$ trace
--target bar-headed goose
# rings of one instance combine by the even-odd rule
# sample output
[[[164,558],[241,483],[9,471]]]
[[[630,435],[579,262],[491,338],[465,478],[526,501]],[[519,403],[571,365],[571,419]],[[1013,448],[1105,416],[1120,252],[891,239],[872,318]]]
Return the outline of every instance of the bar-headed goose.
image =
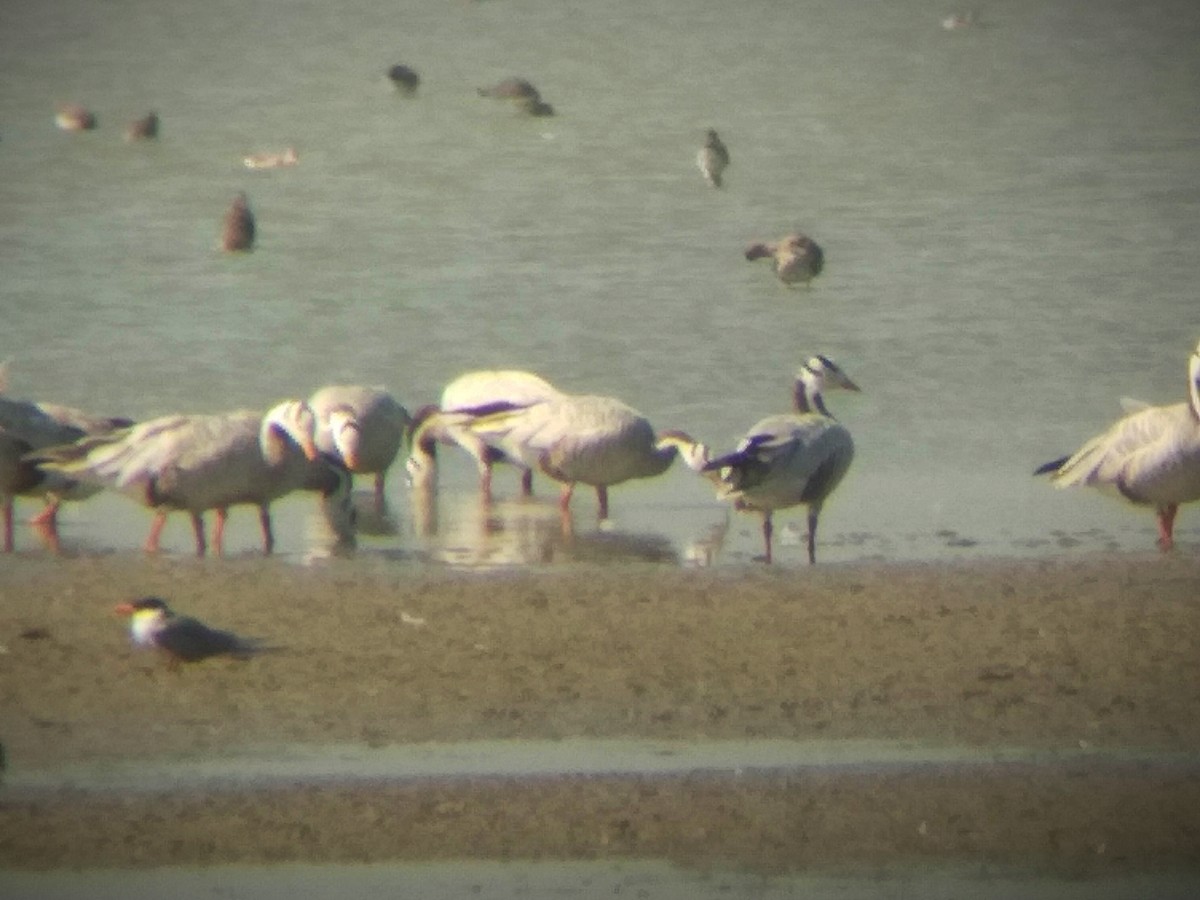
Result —
[[[569,503],[576,483],[595,486],[600,520],[608,519],[608,488],[632,479],[656,476],[665,472],[677,457],[682,455],[693,469],[701,468],[706,451],[686,434],[675,431],[657,433],[644,416],[616,398],[591,395],[564,395],[527,406],[474,417],[461,425],[470,436],[561,483],[560,508],[565,517],[569,512]]]
[[[1173,524],[1180,505],[1200,499],[1200,344],[1188,359],[1189,401],[1162,406],[1145,406],[1125,415],[1104,432],[1088,441],[1072,455],[1054,460],[1038,468],[1034,474],[1051,474],[1055,487],[1091,486],[1119,495],[1132,504],[1154,506],[1158,518],[1159,546],[1164,552],[1173,549]]]
[[[522,460],[509,457],[500,448],[493,446],[464,427],[471,419],[501,411],[517,409],[564,395],[540,375],[527,371],[508,369],[468,371],[444,386],[438,406],[425,406],[414,415],[410,454],[406,466],[413,486],[431,490],[436,487],[436,450],[438,443],[458,445],[475,459],[480,475],[480,489],[485,500],[491,500],[492,466],[498,462],[510,463],[522,469],[522,494],[529,495],[532,491],[532,471]]]
[[[50,550],[58,551],[60,544],[57,525],[57,514],[62,500],[82,500],[100,489],[83,484],[60,474],[43,471],[26,458],[30,453],[51,446],[74,441],[89,435],[107,433],[133,424],[130,419],[95,416],[70,407],[0,396],[0,503],[3,513],[3,548],[6,553],[14,550],[13,505],[15,496],[41,496],[45,502],[44,509],[29,522]]]
[[[374,494],[376,513],[382,516],[385,510],[385,481],[387,471],[393,463],[411,426],[411,418],[407,410],[385,389],[361,385],[331,385],[318,390],[307,400],[317,420],[316,445],[320,451],[339,457],[352,474],[374,475]]]
[[[859,389],[830,358],[818,355],[810,358],[797,373],[794,389],[794,413],[769,416],[754,425],[733,452],[709,461],[703,470],[719,474],[718,495],[733,502],[736,509],[757,511],[763,515],[764,561],[772,563],[773,511],[800,505],[807,506],[807,548],[810,565],[815,563],[815,545],[818,520],[824,503],[846,474],[854,455],[854,444],[848,429],[830,415],[822,399],[825,388]]]
[[[156,512],[143,549],[156,553],[167,517],[173,509],[190,513],[198,555],[204,555],[207,546],[202,513],[215,509],[214,550],[222,556],[224,528],[228,507],[247,503],[259,507],[264,552],[269,555],[275,546],[269,504],[294,490],[313,490],[322,493],[324,514],[340,540],[349,544],[354,538],[354,515],[350,500],[350,478],[339,462],[319,455],[314,442],[315,415],[305,402],[285,401],[266,413],[239,411],[222,414],[168,416],[150,420],[126,430],[40,451],[31,457],[42,469],[123,492]]]

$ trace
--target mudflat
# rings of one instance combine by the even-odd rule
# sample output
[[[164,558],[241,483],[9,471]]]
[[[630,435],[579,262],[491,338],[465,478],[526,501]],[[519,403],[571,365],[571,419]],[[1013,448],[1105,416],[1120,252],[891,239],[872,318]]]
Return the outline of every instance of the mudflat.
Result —
[[[1093,878],[1110,873],[1200,868],[1200,560],[1179,553],[1053,560],[687,570],[645,564],[479,573],[401,566],[362,567],[347,559],[309,568],[254,558],[204,561],[119,555],[60,559],[17,557],[0,561],[0,734],[8,759],[8,786],[0,788],[0,866],[8,868],[121,867],[295,860],[309,862],[472,859],[655,859],[767,872],[983,862]],[[200,786],[184,781],[137,790],[67,783],[30,788],[27,776],[145,763],[148,769],[302,747],[392,748],[429,742],[556,741],[647,738],[685,746],[712,741],[902,742],[906,746],[962,749],[983,759],[1016,748],[1033,755],[995,764],[857,765],[732,771],[301,780]],[[171,671],[155,652],[133,647],[115,604],[151,593],[209,624],[262,639],[272,649],[244,661],[217,658]]]

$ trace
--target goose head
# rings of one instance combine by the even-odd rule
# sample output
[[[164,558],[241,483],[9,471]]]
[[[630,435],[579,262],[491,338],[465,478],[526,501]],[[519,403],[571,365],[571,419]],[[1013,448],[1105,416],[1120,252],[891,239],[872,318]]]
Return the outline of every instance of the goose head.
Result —
[[[410,453],[405,464],[410,484],[414,488],[432,488],[436,486],[437,465],[436,456],[436,448],[441,434],[440,423],[440,409],[433,405],[427,405],[417,410],[412,419],[409,434]]]
[[[316,416],[306,402],[290,399],[275,406],[264,416],[260,430],[260,445],[264,458],[273,465],[279,464],[284,458],[290,444],[295,444],[311,462],[319,456],[314,440],[316,429]]]
[[[827,388],[838,388],[857,392],[861,390],[832,359],[823,355],[817,355],[810,358],[796,374],[794,392],[795,407],[800,413],[817,412],[831,417],[824,405],[822,395]]]
[[[324,482],[321,486],[321,511],[326,522],[333,534],[337,548],[344,550],[351,550],[356,546],[357,512],[353,502],[352,489],[352,476],[341,460],[323,453],[320,458],[328,465]]]
[[[695,440],[685,432],[674,430],[662,431],[658,436],[656,446],[657,451],[678,455],[689,468],[696,472],[702,472],[710,457],[709,448],[704,444]]]
[[[361,428],[358,418],[353,409],[347,405],[339,405],[331,410],[328,414],[324,427],[328,428],[333,445],[345,466],[352,472],[359,468],[360,462]]]

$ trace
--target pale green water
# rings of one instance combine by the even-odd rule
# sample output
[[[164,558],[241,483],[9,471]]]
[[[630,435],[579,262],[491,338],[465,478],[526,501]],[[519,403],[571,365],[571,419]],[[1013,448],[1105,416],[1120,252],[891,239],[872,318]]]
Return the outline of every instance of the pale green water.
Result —
[[[867,740],[809,741],[782,739],[665,741],[620,739],[506,740],[410,744],[376,747],[354,745],[263,747],[258,752],[167,760],[105,761],[55,769],[14,771],[6,780],[8,790],[18,793],[70,788],[122,792],[260,787],[316,782],[345,784],[436,778],[537,778],[563,776],[658,776],[687,774],[734,775],[787,771],[807,773],[830,771],[902,774],[915,771],[990,769],[1006,766],[1060,766],[1083,763],[1098,768],[1134,766],[1144,771],[1150,768],[1195,768],[1200,761],[1196,754],[1092,749],[1086,746],[1037,749],[1014,746],[978,747]]]
[[[1153,549],[1153,517],[1086,493],[1062,494],[1029,476],[1036,464],[1073,449],[1116,417],[1124,394],[1162,403],[1184,399],[1184,362],[1200,333],[1194,289],[1195,235],[1200,217],[1200,9],[1188,0],[1014,0],[982,7],[979,26],[946,33],[943,4],[909,0],[844,3],[521,0],[164,3],[159,0],[53,1],[0,7],[0,354],[13,359],[13,393],[135,416],[265,405],[336,379],[385,384],[414,409],[463,369],[500,365],[536,369],[567,390],[619,395],[653,420],[727,448],[760,416],[787,407],[792,370],[813,351],[834,356],[865,390],[861,396],[831,396],[831,408],[854,432],[859,456],[822,518],[823,562]],[[545,508],[525,506],[486,536],[471,508],[474,468],[450,456],[437,535],[419,535],[400,471],[390,485],[398,532],[363,544],[384,560],[543,562],[599,555],[683,561],[726,513],[685,471],[613,491],[613,535],[594,532],[590,497],[576,498],[580,545],[511,549]],[[826,247],[827,268],[810,291],[789,291],[740,255],[745,243],[801,227]],[[122,498],[100,498],[66,513],[66,538],[83,549],[136,549],[148,524],[145,512]],[[213,250],[221,214],[236,190],[248,192],[262,235],[256,253],[232,260]],[[511,74],[531,78],[560,115],[526,120],[474,90]],[[693,161],[707,126],[717,127],[734,156],[723,192],[705,185]],[[741,564],[760,549],[757,519],[735,516],[712,561]],[[52,125],[56,102],[86,102],[100,118],[96,132],[65,135]],[[309,500],[279,505],[280,549],[302,552]],[[241,156],[294,144],[302,159],[295,169],[248,172]],[[160,141],[126,146],[120,127],[152,108],[162,116]],[[382,73],[402,60],[424,77],[416,99],[395,97]],[[256,546],[254,515],[234,516],[232,547]],[[166,547],[186,552],[191,539],[183,522],[168,527]],[[1196,544],[1195,513],[1183,513],[1180,542]],[[802,548],[788,546],[780,561],[802,564]]]

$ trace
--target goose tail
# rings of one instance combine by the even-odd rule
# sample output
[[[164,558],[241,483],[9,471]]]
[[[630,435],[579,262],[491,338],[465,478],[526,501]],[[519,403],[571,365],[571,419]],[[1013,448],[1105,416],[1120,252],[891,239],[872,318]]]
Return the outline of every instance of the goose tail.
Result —
[[[1063,456],[1042,464],[1032,473],[1036,476],[1058,473],[1066,464],[1070,458],[1069,456]]]

